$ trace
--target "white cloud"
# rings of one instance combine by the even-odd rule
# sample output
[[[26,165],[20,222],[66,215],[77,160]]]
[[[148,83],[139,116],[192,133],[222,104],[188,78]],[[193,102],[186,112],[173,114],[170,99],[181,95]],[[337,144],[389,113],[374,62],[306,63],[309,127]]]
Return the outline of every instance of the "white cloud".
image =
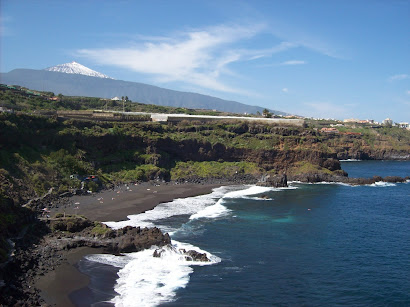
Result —
[[[287,93],[289,92],[289,89],[288,88],[284,88],[283,87],[282,92]]]
[[[249,27],[237,26],[220,26],[177,34],[167,39],[163,38],[146,37],[144,42],[130,47],[120,48],[86,49],[77,50],[76,55],[90,59],[100,64],[120,67],[141,73],[151,74],[160,82],[181,81],[205,88],[224,92],[239,93],[245,93],[244,89],[237,89],[230,86],[220,79],[225,75],[236,75],[228,69],[228,65],[235,62],[253,60],[287,50],[297,45],[286,42],[264,49],[237,49],[233,45],[255,37],[264,29],[263,24]]]
[[[406,93],[408,95],[410,95],[410,90],[407,90]]]
[[[306,62],[301,60],[288,60],[290,61],[286,61],[282,63],[280,64],[282,65],[302,65],[306,64]]]
[[[410,78],[410,75],[406,74],[397,74],[395,75],[394,75],[390,77],[389,76],[389,81],[398,81]]]

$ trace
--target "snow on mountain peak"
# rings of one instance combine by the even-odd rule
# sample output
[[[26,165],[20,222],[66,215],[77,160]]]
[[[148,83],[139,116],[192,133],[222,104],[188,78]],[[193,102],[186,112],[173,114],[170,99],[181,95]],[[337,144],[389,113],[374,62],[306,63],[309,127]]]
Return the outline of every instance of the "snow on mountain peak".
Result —
[[[93,70],[82,65],[74,61],[72,62],[58,65],[44,69],[44,70],[58,72],[73,74],[79,74],[93,77],[106,78],[113,79],[108,76]]]

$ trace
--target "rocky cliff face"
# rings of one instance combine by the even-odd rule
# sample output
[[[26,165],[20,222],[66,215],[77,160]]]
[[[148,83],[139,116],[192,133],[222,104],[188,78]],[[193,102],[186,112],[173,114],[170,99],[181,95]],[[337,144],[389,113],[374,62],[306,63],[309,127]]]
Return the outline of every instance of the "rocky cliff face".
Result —
[[[95,224],[88,220],[80,217],[52,220],[48,226],[43,222],[38,222],[27,229],[26,235],[16,242],[16,248],[13,256],[7,264],[2,265],[0,273],[0,306],[39,306],[44,304],[38,289],[34,288],[34,281],[40,276],[52,270],[58,265],[64,262],[67,250],[85,246],[97,248],[104,248],[106,252],[114,254],[139,251],[154,246],[163,247],[172,243],[168,234],[164,234],[157,228],[126,227],[118,230],[112,230],[107,227],[97,227],[106,230],[101,233],[93,231]],[[196,256],[195,261],[207,261],[194,253],[192,257]]]
[[[410,160],[410,153],[406,150],[382,149],[372,149],[366,148],[368,149],[358,150],[353,149],[345,150],[340,150],[337,154],[337,158],[340,160],[350,159],[367,160]]]

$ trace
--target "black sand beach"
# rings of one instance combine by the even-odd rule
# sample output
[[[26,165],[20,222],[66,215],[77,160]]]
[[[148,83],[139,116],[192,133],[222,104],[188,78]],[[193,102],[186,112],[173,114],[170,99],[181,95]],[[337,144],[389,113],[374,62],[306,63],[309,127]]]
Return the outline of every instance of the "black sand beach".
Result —
[[[127,215],[138,214],[152,209],[160,203],[169,202],[177,198],[184,198],[211,193],[213,188],[221,186],[221,184],[159,184],[144,183],[136,185],[122,185],[110,190],[106,190],[99,193],[81,196],[75,196],[69,199],[69,203],[58,208],[52,208],[50,214],[52,216],[57,213],[76,214],[83,215],[92,220],[101,221],[118,221],[127,219]],[[35,285],[41,292],[42,297],[50,304],[54,304],[57,306],[78,306],[78,303],[74,304],[70,297],[74,296],[76,302],[83,295],[87,294],[86,288],[90,281],[88,276],[80,272],[77,267],[80,260],[86,255],[90,254],[103,253],[102,249],[98,249],[85,247],[81,247],[68,251],[64,251],[63,257],[68,259],[54,269],[38,279]]]

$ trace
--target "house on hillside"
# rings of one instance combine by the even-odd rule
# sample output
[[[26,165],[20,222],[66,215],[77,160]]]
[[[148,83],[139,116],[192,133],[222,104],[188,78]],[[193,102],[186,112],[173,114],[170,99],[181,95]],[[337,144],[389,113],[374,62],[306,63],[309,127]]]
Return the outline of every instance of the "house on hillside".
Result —
[[[410,124],[406,122],[402,122],[397,124],[398,126],[398,127],[410,130]]]
[[[393,120],[389,118],[385,118],[387,119],[383,120],[383,125],[388,126],[392,126],[393,124]]]

